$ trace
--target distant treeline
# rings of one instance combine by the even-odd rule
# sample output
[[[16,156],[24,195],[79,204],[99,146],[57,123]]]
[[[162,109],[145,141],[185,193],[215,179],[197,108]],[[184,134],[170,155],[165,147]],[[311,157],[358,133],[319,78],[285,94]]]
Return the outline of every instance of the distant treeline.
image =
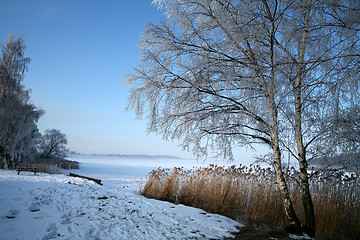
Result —
[[[125,158],[144,159],[182,159],[181,157],[169,155],[155,155],[137,154],[85,154],[74,152],[70,152],[69,155],[73,155],[79,157],[87,157],[91,156],[96,157],[108,157]]]

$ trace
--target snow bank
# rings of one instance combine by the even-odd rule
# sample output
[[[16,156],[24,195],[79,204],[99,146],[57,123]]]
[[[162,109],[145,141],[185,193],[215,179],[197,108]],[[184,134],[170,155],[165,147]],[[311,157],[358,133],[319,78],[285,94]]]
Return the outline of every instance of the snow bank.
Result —
[[[239,224],[231,219],[218,215],[210,214],[198,209],[145,198],[137,193],[134,188],[138,184],[136,178],[126,177],[120,175],[100,174],[91,177],[105,177],[104,186],[100,186],[93,182],[84,179],[74,178],[63,175],[56,175],[25,173],[18,175],[16,171],[10,171],[0,170],[0,239],[119,239],[203,239],[229,237]],[[79,169],[78,173],[87,173]],[[133,184],[129,189],[129,183]]]

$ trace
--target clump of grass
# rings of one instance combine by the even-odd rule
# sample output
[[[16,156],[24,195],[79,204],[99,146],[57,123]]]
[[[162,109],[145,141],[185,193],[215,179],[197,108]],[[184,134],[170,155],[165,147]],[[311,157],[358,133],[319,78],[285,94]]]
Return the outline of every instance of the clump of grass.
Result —
[[[273,171],[255,166],[249,168],[241,165],[228,167],[213,165],[206,167],[198,167],[191,170],[184,170],[183,168],[165,169],[158,168],[150,173],[148,180],[141,192],[146,197],[178,203],[200,208],[209,212],[221,214],[242,222],[252,225],[264,225],[279,229],[284,229],[283,214],[278,186]],[[316,174],[311,181],[311,189],[313,197],[316,217],[316,238],[333,239],[358,239],[360,235],[360,225],[358,221],[360,217],[360,201],[359,178],[355,177],[337,176],[331,176],[323,174]],[[298,174],[293,168],[288,174],[288,182],[297,214],[303,220],[304,216],[299,184],[294,180]]]

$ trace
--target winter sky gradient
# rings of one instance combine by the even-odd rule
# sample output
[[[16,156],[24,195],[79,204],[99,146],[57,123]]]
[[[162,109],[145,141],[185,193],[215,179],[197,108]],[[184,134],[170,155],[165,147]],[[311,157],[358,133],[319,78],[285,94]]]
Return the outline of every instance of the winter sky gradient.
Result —
[[[0,43],[5,43],[10,33],[18,37],[24,33],[26,47],[25,55],[31,58],[28,71],[25,76],[24,84],[27,89],[32,88],[32,102],[46,111],[45,115],[41,118],[38,126],[42,134],[46,129],[57,128],[67,135],[69,148],[74,151],[85,153],[154,154],[176,155],[187,158],[192,158],[192,154],[182,151],[177,142],[164,142],[161,137],[154,134],[146,135],[146,121],[135,120],[135,114],[124,110],[127,104],[128,89],[122,85],[125,75],[130,73],[135,66],[139,64],[140,58],[137,45],[145,24],[149,22],[156,23],[164,17],[157,7],[152,5],[150,0],[109,0],[105,1],[93,0],[39,0],[35,1],[21,0],[1,0],[0,29]],[[249,159],[253,153],[249,150],[238,150],[235,158]]]

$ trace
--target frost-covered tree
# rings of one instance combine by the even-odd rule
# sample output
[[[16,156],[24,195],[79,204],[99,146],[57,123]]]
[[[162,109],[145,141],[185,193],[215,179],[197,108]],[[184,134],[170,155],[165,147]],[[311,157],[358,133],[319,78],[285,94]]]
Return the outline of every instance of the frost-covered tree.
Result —
[[[66,147],[67,142],[66,135],[60,132],[62,131],[55,129],[49,129],[45,131],[45,132],[40,138],[40,139],[37,145],[37,148],[41,155],[46,158],[57,157],[65,157],[68,151]]]
[[[127,83],[132,85],[129,108],[135,110],[138,117],[148,114],[149,122],[148,131],[162,134],[165,139],[180,139],[184,149],[190,150],[199,157],[206,157],[210,148],[218,152],[217,156],[233,160],[232,150],[233,146],[248,146],[257,143],[268,145],[272,152],[273,163],[281,195],[285,217],[285,222],[289,229],[299,231],[302,225],[294,210],[282,166],[282,152],[287,151],[299,162],[300,178],[305,216],[304,230],[313,236],[315,230],[315,219],[308,181],[308,157],[312,157],[318,143],[333,130],[334,121],[327,121],[347,107],[358,105],[359,93],[358,79],[359,75],[359,26],[360,22],[359,1],[352,0],[339,2],[334,0],[321,1],[303,0],[266,1],[262,0],[247,1],[223,0],[153,0],[155,4],[165,12],[167,18],[157,25],[149,24],[141,38],[140,47],[142,62],[127,79]]]
[[[308,162],[312,159],[327,156],[331,153],[342,154],[346,148],[341,148],[338,144],[353,145],[351,139],[339,133],[340,128],[349,130],[356,125],[350,126],[346,123],[359,114],[355,111],[359,104],[359,96],[360,30],[360,1],[315,1],[309,0],[287,2],[288,7],[279,15],[280,19],[274,33],[274,52],[276,69],[281,70],[275,74],[284,80],[279,85],[284,92],[279,95],[279,112],[282,119],[280,137],[283,149],[289,151],[295,159],[299,162],[300,178],[305,214],[305,228],[309,233],[313,234],[315,230],[315,220],[308,179]],[[327,148],[338,149],[338,151],[323,151]],[[274,1],[276,8],[279,3]]]
[[[23,38],[15,39],[12,35],[5,45],[0,45],[1,49],[0,70],[0,151],[1,165],[4,169],[9,167],[14,168],[19,162],[28,159],[34,151],[34,139],[38,136],[37,122],[43,112],[30,103],[30,91],[24,89],[22,83],[27,66],[30,61],[29,58],[24,57],[24,51],[25,47]]]
[[[358,104],[357,106],[347,107],[338,111],[336,115],[330,117],[324,121],[325,125],[330,129],[324,134],[322,134],[312,147],[309,150],[309,155],[313,155],[310,159],[310,163],[324,168],[351,169],[360,171],[360,107]]]

